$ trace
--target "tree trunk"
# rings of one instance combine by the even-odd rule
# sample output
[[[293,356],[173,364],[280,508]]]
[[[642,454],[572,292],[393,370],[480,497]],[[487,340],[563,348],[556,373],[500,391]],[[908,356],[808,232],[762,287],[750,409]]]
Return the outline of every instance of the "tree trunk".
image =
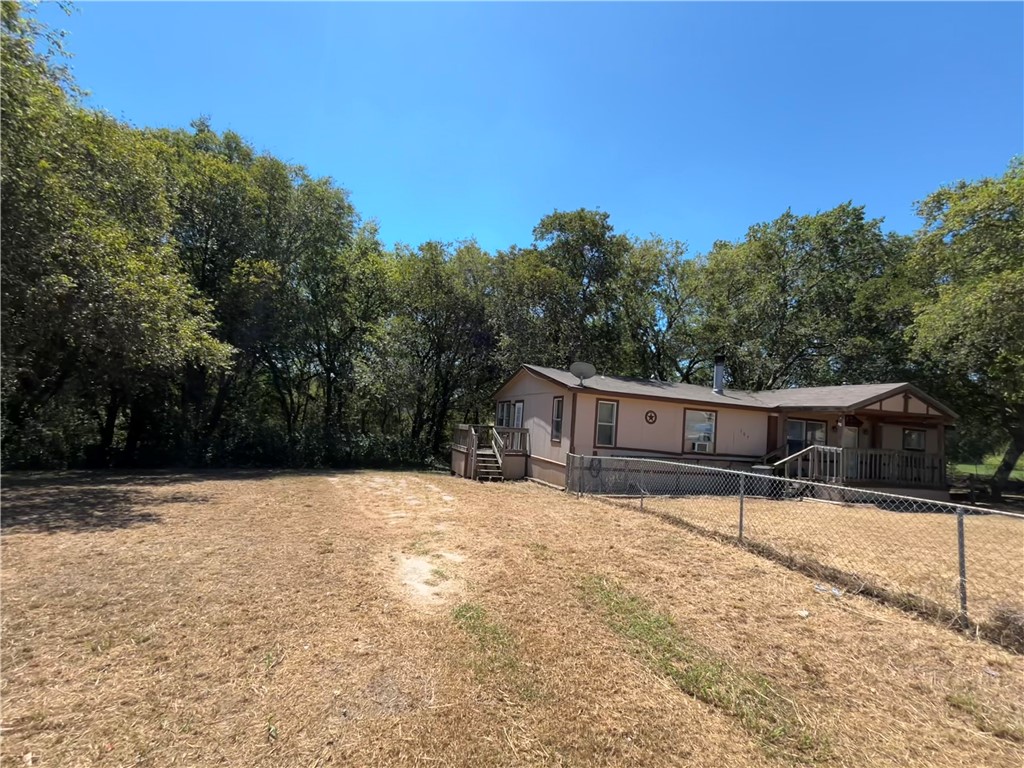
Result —
[[[332,371],[326,371],[323,380],[323,389],[324,401],[323,408],[322,441],[324,464],[328,466],[334,466],[337,460],[335,448],[334,411],[334,377]]]
[[[210,446],[228,404],[235,379],[234,375],[230,372],[221,374],[212,409],[203,429],[197,458],[203,466],[207,463]]]
[[[116,390],[111,389],[110,398],[105,408],[105,418],[101,430],[99,459],[103,467],[109,467],[112,459],[112,448],[114,435],[120,404],[120,398]]]
[[[146,408],[142,400],[142,396],[135,396],[131,402],[126,437],[124,454],[121,459],[120,464],[127,466],[136,466],[138,458],[137,454],[138,444],[143,432],[143,428],[145,424],[145,414]]]
[[[993,501],[1001,501],[1003,491],[1011,473],[1017,464],[1020,457],[1024,452],[1024,419],[1007,427],[1011,438],[1010,442],[999,465],[990,482],[991,497]]]

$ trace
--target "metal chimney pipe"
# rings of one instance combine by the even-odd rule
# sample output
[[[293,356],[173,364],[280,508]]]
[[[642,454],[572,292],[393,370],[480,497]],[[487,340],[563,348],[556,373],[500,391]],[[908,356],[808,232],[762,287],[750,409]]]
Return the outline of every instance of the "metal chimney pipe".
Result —
[[[714,361],[715,367],[714,367],[713,390],[715,393],[721,395],[724,391],[725,367],[725,356],[720,354],[715,356]]]

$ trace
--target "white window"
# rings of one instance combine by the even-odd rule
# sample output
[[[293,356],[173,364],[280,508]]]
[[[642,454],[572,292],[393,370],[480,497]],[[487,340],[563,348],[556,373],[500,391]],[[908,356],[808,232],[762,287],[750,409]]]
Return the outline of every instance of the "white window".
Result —
[[[497,403],[496,426],[502,427],[510,425],[510,415],[511,403],[508,401],[502,401]]]
[[[613,401],[598,401],[597,410],[596,445],[604,447],[614,447],[616,438],[617,408],[617,402]]]
[[[684,428],[684,452],[715,453],[715,434],[716,412],[712,411],[706,411],[686,410]]]
[[[553,398],[553,404],[551,428],[551,442],[560,442],[562,433],[563,409],[564,398],[560,396]]]
[[[925,441],[926,433],[924,430],[912,429],[903,429],[903,450],[910,451],[925,451]]]

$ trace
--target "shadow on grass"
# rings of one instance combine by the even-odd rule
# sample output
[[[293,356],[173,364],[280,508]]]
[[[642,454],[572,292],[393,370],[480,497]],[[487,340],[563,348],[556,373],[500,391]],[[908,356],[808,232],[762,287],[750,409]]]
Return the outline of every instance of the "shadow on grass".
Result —
[[[168,493],[169,486],[221,481],[238,482],[259,482],[291,477],[335,477],[369,471],[362,469],[259,469],[174,470],[23,472],[5,472],[2,476],[2,496],[0,500],[0,525],[4,530],[47,533],[118,529],[161,522],[155,508],[164,504],[201,503],[208,498],[191,489]],[[390,468],[371,470],[378,473],[403,473],[411,470]],[[421,468],[417,472],[430,472]]]
[[[154,507],[166,504],[203,502],[207,497],[190,491],[154,493],[156,489],[180,483],[191,483],[228,476],[227,473],[140,473],[83,472],[5,473],[0,501],[0,524],[5,532],[55,533],[121,529],[161,522],[161,517]],[[231,479],[245,479],[246,473],[231,473]]]

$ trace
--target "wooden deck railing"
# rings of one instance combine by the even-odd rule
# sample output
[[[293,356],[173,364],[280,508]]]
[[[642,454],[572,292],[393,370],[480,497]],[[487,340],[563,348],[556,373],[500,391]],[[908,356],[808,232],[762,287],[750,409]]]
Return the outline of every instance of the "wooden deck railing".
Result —
[[[843,450],[843,464],[844,476],[847,482],[891,482],[900,485],[929,486],[940,486],[945,484],[945,467],[943,459],[938,454],[895,450],[848,448]]]
[[[773,464],[788,478],[804,478],[821,482],[845,484],[890,484],[903,486],[940,487],[945,484],[945,468],[942,458],[937,454],[896,450],[876,449],[846,448],[812,445]]]
[[[474,478],[476,471],[477,457],[480,450],[492,450],[498,459],[499,465],[503,465],[506,456],[529,456],[529,430],[525,428],[504,427],[476,424],[459,424],[453,429],[452,449],[467,453],[466,468],[466,476]]]

